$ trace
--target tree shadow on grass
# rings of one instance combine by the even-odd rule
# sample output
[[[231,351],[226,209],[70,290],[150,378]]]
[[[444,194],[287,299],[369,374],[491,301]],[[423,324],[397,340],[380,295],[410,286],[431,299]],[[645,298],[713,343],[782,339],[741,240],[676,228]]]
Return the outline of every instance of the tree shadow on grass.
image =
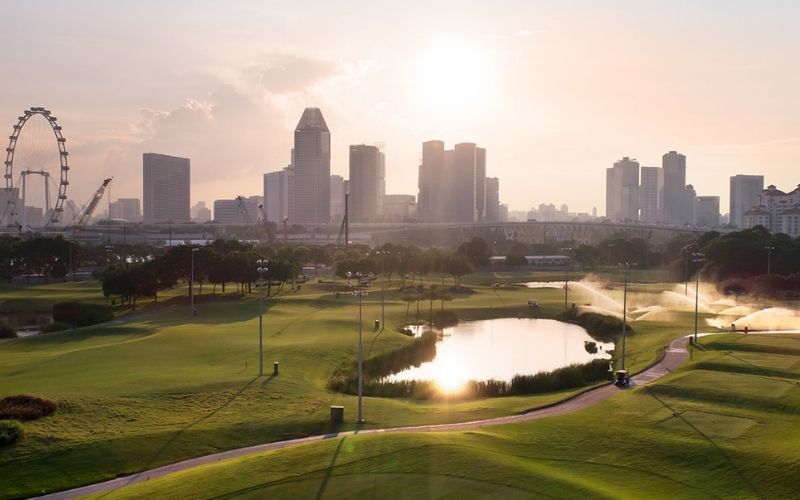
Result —
[[[322,498],[325,491],[331,475],[344,442],[347,438],[345,437],[340,440],[334,452],[329,465],[326,470],[318,491],[315,498],[319,500]]]

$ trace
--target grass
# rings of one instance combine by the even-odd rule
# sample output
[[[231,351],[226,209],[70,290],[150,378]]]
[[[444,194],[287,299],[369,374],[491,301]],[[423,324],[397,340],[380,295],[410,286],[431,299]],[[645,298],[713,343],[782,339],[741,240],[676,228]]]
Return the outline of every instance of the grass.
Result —
[[[0,460],[0,497],[20,497],[69,488],[220,450],[329,431],[327,420],[330,405],[345,405],[347,423],[355,417],[355,397],[326,390],[327,379],[337,366],[356,358],[356,298],[344,295],[334,299],[323,285],[307,283],[300,292],[288,292],[266,301],[265,330],[266,374],[270,374],[273,359],[281,362],[280,376],[257,378],[258,300],[256,294],[226,300],[198,298],[199,316],[190,318],[186,290],[178,288],[160,298],[156,306],[144,304],[141,309],[109,324],[18,340],[0,341],[0,397],[20,393],[36,394],[59,402],[59,410],[51,417],[25,424],[25,441],[3,450]],[[464,401],[420,401],[367,398],[364,404],[368,428],[464,421],[515,413],[559,400],[578,390],[532,396],[495,398]],[[445,307],[468,319],[532,315],[526,300],[534,297],[542,307],[535,315],[553,317],[563,308],[562,291],[508,286],[500,289],[476,285],[472,295],[458,296]],[[664,345],[688,329],[685,317],[676,322],[635,325],[636,333],[627,340],[628,368],[635,371],[653,362]],[[97,284],[69,283],[27,287],[7,287],[0,289],[0,300],[42,304],[74,299],[103,302]],[[365,333],[367,358],[404,346],[410,339],[392,330],[406,321],[406,306],[399,291],[386,291],[387,328],[381,334]],[[364,321],[368,325],[380,315],[380,293],[375,289],[365,298]],[[421,302],[421,318],[426,317],[428,302]],[[416,308],[412,303],[409,321],[416,318]],[[349,422],[336,430],[353,429]],[[574,291],[575,301],[586,300]]]
[[[692,350],[692,361],[660,383],[625,391],[596,406],[565,416],[478,430],[419,434],[361,435],[342,437],[292,448],[246,456],[185,471],[103,494],[103,498],[200,497],[284,498],[299,497],[335,498],[341,496],[412,498],[499,496],[514,498],[548,497],[571,498],[600,497],[633,498],[795,498],[800,475],[797,459],[800,440],[800,387],[795,380],[800,373],[792,350],[748,359],[749,365],[767,370],[784,370],[788,377],[751,375],[737,372],[739,354],[748,355],[752,351],[713,350],[714,341],[703,340],[704,348]],[[728,343],[759,346],[772,352],[800,342],[800,336],[762,337],[727,335]],[[713,363],[717,370],[697,370],[698,363]],[[785,386],[780,395],[762,387]],[[776,411],[773,404],[779,397],[786,409]]]

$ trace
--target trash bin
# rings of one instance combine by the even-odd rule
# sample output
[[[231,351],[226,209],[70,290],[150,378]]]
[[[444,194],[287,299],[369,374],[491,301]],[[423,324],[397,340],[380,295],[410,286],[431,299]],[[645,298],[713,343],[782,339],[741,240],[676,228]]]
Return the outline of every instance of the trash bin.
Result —
[[[380,320],[375,320],[374,323],[374,331],[376,331],[380,329]]]
[[[275,361],[273,364],[273,376],[277,376],[279,373],[279,362]]]

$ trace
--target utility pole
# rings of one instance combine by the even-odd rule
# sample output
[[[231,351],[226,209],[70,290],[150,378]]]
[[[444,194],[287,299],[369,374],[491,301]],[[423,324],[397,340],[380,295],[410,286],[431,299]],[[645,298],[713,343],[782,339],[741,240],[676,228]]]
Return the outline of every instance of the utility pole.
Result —
[[[256,262],[259,275],[259,376],[263,376],[263,283],[263,273],[268,271],[268,260],[264,259],[258,259]]]
[[[194,303],[194,281],[195,283],[194,274],[194,253],[198,252],[199,248],[191,248],[191,274],[190,291],[191,313],[192,317],[196,316],[196,311]]]
[[[624,370],[626,369],[626,337],[627,305],[627,296],[628,274],[629,263],[626,262],[624,265],[624,283],[623,306],[622,338],[622,352],[621,369]]]
[[[357,415],[357,424],[363,424],[365,421],[363,417],[363,366],[362,317],[363,296],[367,295],[366,291],[357,288],[360,286],[362,274],[358,271],[355,276],[358,282],[353,294],[358,297],[358,392]],[[348,284],[351,288],[353,287],[351,278],[354,276],[349,270],[347,273]]]
[[[695,252],[692,254],[693,258],[693,262],[695,263],[696,275],[695,307],[694,330],[694,334],[693,341],[696,345],[698,336],[698,327],[699,305],[699,284],[700,268],[699,264],[704,261],[704,254],[701,252]]]
[[[567,256],[569,260],[569,264],[565,269],[565,273],[564,296],[564,307],[566,311],[568,308],[568,296],[569,276],[569,272],[572,265],[572,256]],[[568,252],[572,251],[572,247],[567,247],[560,250]]]

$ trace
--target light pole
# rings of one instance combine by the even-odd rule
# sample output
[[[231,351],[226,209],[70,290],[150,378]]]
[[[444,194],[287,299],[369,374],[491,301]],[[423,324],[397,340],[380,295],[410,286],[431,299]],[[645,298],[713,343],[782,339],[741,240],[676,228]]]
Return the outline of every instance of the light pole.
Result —
[[[193,317],[196,316],[196,311],[194,303],[194,284],[195,280],[194,275],[194,256],[196,252],[198,252],[199,248],[191,248],[191,273],[190,292],[191,314]]]
[[[626,359],[626,337],[627,307],[627,296],[628,274],[628,269],[630,264],[626,262],[623,264],[624,270],[624,281],[623,304],[623,311],[622,334],[622,350],[621,369],[624,370],[627,368],[625,363]]]
[[[608,251],[608,266],[611,267],[611,249],[615,246],[614,243],[607,243]]]
[[[564,306],[565,310],[568,309],[568,291],[569,275],[569,271],[572,265],[572,260],[571,256],[568,256],[569,260],[569,264],[565,269],[565,274],[564,297]],[[571,252],[573,248],[569,247],[561,248],[562,251]]]
[[[381,281],[381,331],[383,331],[385,323],[385,286],[384,263],[384,258],[387,253],[388,252],[379,250],[374,253],[380,256],[380,261],[381,269],[380,267]]]
[[[259,376],[263,376],[263,273],[268,271],[268,260],[264,259],[258,259],[256,262],[259,275]]]
[[[767,275],[771,275],[771,252],[776,249],[775,248],[774,246],[769,245],[764,247],[767,251]]]
[[[364,424],[363,411],[363,355],[362,332],[362,304],[363,296],[367,295],[366,291],[357,289],[361,282],[361,273],[355,273],[358,284],[352,293],[358,297],[358,392],[357,415],[357,424]],[[353,287],[351,279],[354,273],[347,271],[348,287]]]
[[[699,300],[699,281],[700,269],[699,264],[703,262],[705,255],[701,252],[694,252],[692,254],[695,265],[696,279],[695,304],[694,332],[693,343],[697,344],[698,330],[698,322]]]

